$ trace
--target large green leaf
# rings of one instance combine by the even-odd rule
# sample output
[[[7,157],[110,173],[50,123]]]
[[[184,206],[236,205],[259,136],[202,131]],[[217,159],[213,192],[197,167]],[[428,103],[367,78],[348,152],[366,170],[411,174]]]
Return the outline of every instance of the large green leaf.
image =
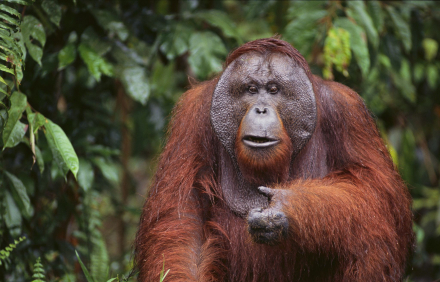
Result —
[[[38,19],[33,16],[29,16],[25,16],[21,24],[21,28],[24,42],[31,56],[37,63],[41,65],[41,60],[43,53],[42,47],[44,47],[46,40],[46,35],[43,26]],[[33,43],[37,40],[41,45],[41,47]]]
[[[128,38],[129,34],[129,31],[119,17],[114,13],[110,11],[106,10],[94,10],[93,14],[97,20],[98,22],[104,29],[109,31],[110,35],[108,36],[113,37],[115,33],[122,41],[124,41]]]
[[[92,27],[89,27],[85,29],[85,30],[81,35],[81,44],[84,44],[91,49],[100,56],[102,56],[109,52],[111,48],[111,43],[102,40],[101,37],[95,31]],[[69,39],[70,41],[70,36]]]
[[[170,61],[188,51],[189,45],[189,40],[191,35],[194,31],[185,25],[178,23],[171,28],[171,30],[166,32],[162,43],[159,48],[166,56]]]
[[[62,48],[58,54],[58,59],[59,63],[58,66],[58,70],[62,70],[63,69],[67,66],[71,64],[75,60],[76,56],[76,49],[74,44],[72,43],[68,43]]]
[[[346,18],[339,18],[334,21],[334,26],[342,28],[346,30],[350,33],[350,43],[351,49],[360,68],[363,76],[367,75],[369,71],[370,67],[370,57],[364,30],[359,26],[352,22]]]
[[[51,21],[57,26],[59,26],[61,18],[61,6],[54,0],[43,0],[42,4],[41,5],[43,9],[47,14],[49,17],[50,21]]]
[[[14,175],[6,171],[4,171],[5,174],[9,180],[9,181],[11,185],[14,190],[14,194],[18,197],[15,198],[18,200],[18,206],[21,210],[21,214],[22,214],[26,217],[30,218],[33,214],[33,209],[30,203],[30,200],[27,193],[26,188],[20,179],[18,178]]]
[[[222,63],[227,52],[226,48],[220,38],[215,34],[211,32],[197,32],[192,35],[190,39],[190,47],[191,53],[188,59],[188,62],[197,77],[205,79],[214,73],[221,71],[222,67]]]
[[[378,33],[369,14],[367,13],[365,3],[362,1],[347,1],[349,9],[346,11],[352,11],[348,13],[356,20],[356,22],[360,25],[365,29],[367,35],[369,40],[373,46],[377,48],[379,44],[379,38]]]
[[[319,32],[317,32],[318,22],[328,14],[327,10],[320,9],[314,10],[313,7],[318,6],[318,7],[322,4],[319,0],[315,3],[304,3],[307,2],[316,2],[314,1],[299,1],[289,10],[293,11],[289,13],[295,17],[286,26],[283,33],[285,40],[293,44],[294,47],[298,49],[303,56],[307,58],[312,49],[313,43],[314,43]]]
[[[89,71],[97,81],[100,81],[101,75],[104,74],[108,76],[113,76],[113,66],[106,60],[102,57],[86,44],[81,43],[78,48],[79,53],[81,57],[87,66]]]
[[[375,0],[368,0],[370,1],[366,1],[367,5],[368,13],[370,16],[376,29],[379,33],[382,32],[384,24],[384,17],[380,2]]]
[[[79,161],[77,156],[70,141],[62,129],[58,125],[47,119],[46,118],[45,129],[45,135],[48,142],[49,147],[52,152],[53,158],[61,171],[65,176],[70,170],[76,178],[79,168]]]
[[[18,144],[21,140],[25,133],[25,125],[19,121],[27,105],[27,99],[25,95],[19,92],[14,92],[11,96],[10,100],[11,104],[11,107],[8,112],[8,119],[4,128],[2,137],[4,146],[3,149],[7,147],[13,147]]]
[[[148,82],[148,78],[145,71],[145,68],[138,66],[126,66],[128,67],[123,67],[119,74],[121,80],[127,93],[135,100],[139,102],[144,105],[145,105],[149,96],[150,92],[150,87]]]
[[[392,6],[388,5],[386,8],[391,18],[395,28],[395,31],[397,35],[402,41],[404,48],[408,53],[411,49],[412,45],[411,36],[411,31],[408,22],[404,20],[398,12]]]
[[[19,233],[20,231],[21,230],[14,230],[15,228],[21,229],[22,219],[22,217],[20,211],[15,202],[12,196],[9,192],[10,191],[5,191],[5,199],[4,197],[5,205],[5,214],[4,219],[7,227],[11,232],[13,229],[15,233]]]
[[[119,178],[120,173],[120,169],[118,165],[114,162],[109,161],[106,159],[101,157],[97,157],[93,159],[92,160],[92,161],[100,170],[103,175],[111,184],[116,185],[120,182],[120,176]]]
[[[237,40],[238,44],[242,44],[242,40],[240,36],[237,31],[237,28],[234,23],[226,13],[222,11],[218,10],[208,10],[199,12],[194,15],[197,18],[205,21],[212,25],[212,26],[217,27],[222,31],[225,36],[234,38]]]

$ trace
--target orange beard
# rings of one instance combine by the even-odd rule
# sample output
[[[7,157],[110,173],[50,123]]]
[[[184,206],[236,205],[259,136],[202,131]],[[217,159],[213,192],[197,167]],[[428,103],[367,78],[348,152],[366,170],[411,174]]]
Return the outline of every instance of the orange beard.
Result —
[[[292,143],[283,126],[279,136],[280,142],[276,145],[266,148],[251,148],[245,145],[242,141],[241,126],[240,126],[235,143],[236,153],[239,168],[245,179],[251,183],[259,185],[267,185],[273,183],[280,183],[284,182],[288,179],[292,150]]]

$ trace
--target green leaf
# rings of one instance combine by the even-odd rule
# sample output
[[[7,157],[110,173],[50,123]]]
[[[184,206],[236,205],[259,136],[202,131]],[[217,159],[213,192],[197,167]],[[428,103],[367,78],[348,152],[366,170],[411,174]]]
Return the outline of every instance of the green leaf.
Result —
[[[15,9],[11,7],[1,4],[0,5],[0,10],[6,12],[19,18],[19,19],[21,18],[21,14]]]
[[[24,42],[32,58],[41,66],[41,60],[43,52],[42,47],[44,47],[46,41],[46,37],[45,32],[43,26],[38,19],[32,16],[26,16],[23,20],[21,26],[23,37]],[[32,42],[38,41],[41,45],[41,47]]]
[[[438,43],[436,40],[429,38],[425,38],[422,43],[422,45],[425,51],[425,57],[427,61],[431,61],[436,57],[438,50]]]
[[[81,187],[86,191],[90,190],[92,186],[94,179],[94,171],[92,166],[89,161],[86,160],[81,158],[79,161],[78,182],[80,186]]]
[[[237,31],[237,28],[234,23],[226,13],[222,11],[218,10],[209,10],[205,11],[202,11],[195,14],[194,17],[203,20],[207,22],[211,25],[218,28],[222,31],[225,36],[237,39],[238,44],[242,44],[243,42],[240,36]]]
[[[81,38],[81,44],[84,44],[91,49],[100,56],[102,56],[108,52],[111,48],[111,44],[108,42],[103,41],[100,36],[96,33],[92,27],[89,27],[82,33]]]
[[[93,159],[92,160],[92,161],[100,170],[103,175],[111,184],[116,185],[120,182],[119,176],[119,172],[120,170],[118,165],[114,162],[110,162],[105,159],[101,157],[97,157]]]
[[[28,5],[30,4],[29,1],[23,0],[4,0],[4,1],[17,4],[24,5]]]
[[[395,84],[401,91],[401,92],[406,99],[412,103],[416,103],[416,90],[413,84],[412,83],[412,79],[411,68],[409,63],[407,59],[402,59],[401,63],[401,67],[399,75],[392,73],[392,76]]]
[[[427,66],[427,75],[426,73],[428,83],[431,89],[435,89],[437,85],[438,81],[439,74],[438,69],[435,65],[431,64]]]
[[[25,95],[18,92],[14,92],[11,96],[10,100],[11,104],[11,107],[8,112],[8,119],[2,134],[4,147],[3,150],[7,147],[13,147],[19,143],[24,135],[25,131],[25,125],[19,121],[27,105],[27,99]]]
[[[377,48],[379,44],[379,38],[378,33],[369,14],[367,13],[365,3],[364,1],[347,1],[347,4],[350,9],[346,10],[349,11],[353,11],[348,13],[355,19],[357,23],[363,27],[367,34],[368,38],[374,47]]]
[[[124,41],[128,38],[129,34],[129,31],[119,17],[114,13],[110,11],[106,10],[97,10],[93,12],[93,13],[99,24],[106,30],[110,32],[109,36],[112,37],[115,33],[119,38],[120,40]]]
[[[30,203],[30,201],[27,193],[26,188],[20,179],[19,179],[14,175],[6,171],[4,171],[5,174],[9,180],[10,183],[14,189],[15,193],[13,194],[16,194],[19,201],[18,205],[21,209],[21,214],[22,214],[26,217],[31,217],[33,214],[33,209]]]
[[[399,15],[393,7],[389,5],[385,7],[391,18],[394,25],[397,36],[401,39],[405,49],[408,53],[410,51],[412,46],[411,35],[411,31],[409,25],[409,23],[402,18],[400,14]]]
[[[168,78],[173,76],[175,67],[174,63],[170,63],[166,65],[162,64],[158,58],[154,64],[151,77],[151,91],[156,97],[160,97],[164,95],[169,95],[175,84],[175,80],[171,80]]]
[[[38,166],[41,174],[44,172],[44,159],[40,149],[38,148],[40,147],[35,146],[35,154]]]
[[[78,50],[81,57],[87,66],[89,71],[97,81],[100,81],[101,75],[104,74],[108,76],[113,76],[113,66],[91,48],[87,45],[80,43]]]
[[[6,22],[12,25],[19,26],[19,21],[12,17],[4,13],[0,13],[0,19],[1,19]]]
[[[5,132],[7,128],[8,130],[8,135],[3,134],[3,139],[4,149],[9,147],[10,148],[14,147],[19,144],[22,140],[26,132],[27,126],[18,120],[17,123],[13,126],[11,131],[9,131],[9,127],[5,127]],[[5,125],[8,126],[8,123]]]
[[[5,215],[4,217],[5,223],[8,229],[13,229],[17,227],[21,228],[22,220],[21,214],[19,209],[16,204],[11,194],[6,189],[5,194]]]
[[[368,0],[370,1],[366,1],[367,5],[368,12],[371,17],[373,22],[376,29],[379,33],[382,32],[384,24],[384,17],[382,9],[380,5],[380,2],[375,0]]]
[[[342,28],[346,30],[350,33],[350,43],[351,49],[360,68],[363,76],[365,76],[368,74],[370,67],[370,57],[365,34],[364,30],[359,26],[352,22],[346,18],[339,18],[334,22],[334,26]]]
[[[145,68],[137,66],[130,66],[126,67],[123,67],[119,75],[122,82],[127,93],[130,97],[144,105],[145,105],[149,96],[150,92],[150,87],[148,82],[148,78],[145,71]]]
[[[221,40],[218,36],[211,32],[197,32],[192,35],[190,39],[190,47],[191,53],[188,59],[188,62],[195,74],[200,78],[205,79],[211,75],[218,72],[222,70],[222,63],[227,52],[226,48]]]
[[[90,282],[95,282],[89,272],[80,258],[78,253],[75,249],[75,252],[81,267],[83,271],[87,281]]]
[[[425,74],[425,68],[424,64],[420,63],[416,63],[416,64],[413,70],[413,74],[415,82],[420,82],[423,78]]]
[[[348,76],[347,68],[349,64],[351,59],[350,42],[350,33],[345,30],[341,28],[333,28],[333,27],[329,29],[327,37],[324,44],[324,59],[325,67],[323,71],[324,78],[329,79],[333,79],[332,71],[333,63],[339,72],[342,72],[344,76]]]
[[[41,5],[43,9],[49,17],[52,22],[58,27],[61,19],[61,6],[54,0],[43,0],[42,4]]]
[[[164,37],[163,42],[159,47],[162,52],[166,55],[167,59],[172,60],[188,51],[189,45],[189,39],[193,31],[185,25],[179,23],[173,26],[171,31],[165,33]]]
[[[297,48],[304,57],[308,57],[312,49],[314,43],[319,32],[317,32],[319,21],[329,14],[326,10],[320,9],[314,10],[308,7],[310,5],[319,7],[322,5],[319,0],[315,3],[310,3],[316,1],[297,1],[295,7],[297,8],[293,9],[290,9],[295,11],[295,13],[291,12],[295,17],[291,22],[287,24],[283,33],[284,39],[292,44],[296,48]]]
[[[79,161],[71,143],[66,135],[62,129],[58,125],[47,119],[46,118],[45,129],[45,135],[49,146],[52,152],[53,158],[65,177],[69,170],[71,171],[76,179],[79,168]]]
[[[76,49],[74,44],[70,43],[69,43],[63,47],[58,54],[58,59],[59,63],[58,66],[58,70],[62,70],[63,69],[67,66],[71,64],[75,60],[76,56]]]

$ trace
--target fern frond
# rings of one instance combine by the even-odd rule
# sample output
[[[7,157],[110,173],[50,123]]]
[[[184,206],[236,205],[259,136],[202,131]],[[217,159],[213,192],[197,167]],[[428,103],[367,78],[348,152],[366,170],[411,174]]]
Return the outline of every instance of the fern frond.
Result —
[[[22,37],[20,28],[21,20],[21,15],[17,10],[14,4],[26,5],[30,4],[26,1],[20,0],[6,0],[2,3],[8,2],[13,4],[0,4],[0,71],[13,75],[19,83],[22,78],[22,64],[26,55],[26,51],[23,47]]]
[[[13,241],[15,242],[10,244],[5,248],[6,249],[0,250],[0,265],[2,265],[2,261],[6,261],[10,255],[10,254],[17,246],[20,243],[26,239],[25,237],[21,237],[18,239]]]
[[[40,261],[41,261],[40,257],[39,257],[34,265],[33,273],[34,273],[32,277],[34,280],[31,281],[34,282],[46,282],[42,279],[45,279],[44,271],[43,266]]]

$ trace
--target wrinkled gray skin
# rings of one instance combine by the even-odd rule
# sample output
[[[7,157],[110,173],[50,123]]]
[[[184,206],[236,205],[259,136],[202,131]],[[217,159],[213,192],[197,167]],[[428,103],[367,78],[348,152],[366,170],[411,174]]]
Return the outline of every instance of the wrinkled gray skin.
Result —
[[[239,216],[248,219],[251,234],[255,231],[264,236],[253,236],[254,240],[261,243],[269,243],[274,241],[274,234],[280,234],[287,230],[287,220],[282,210],[281,204],[274,203],[267,191],[258,187],[266,183],[252,184],[246,181],[239,169],[235,152],[235,141],[241,121],[243,120],[242,130],[246,131],[245,135],[250,135],[269,138],[269,141],[276,141],[276,133],[281,126],[277,117],[279,116],[293,144],[292,161],[311,137],[316,125],[317,114],[315,98],[312,85],[304,70],[300,67],[290,58],[283,54],[275,53],[265,57],[256,53],[247,53],[238,58],[228,66],[221,76],[213,94],[211,110],[211,122],[215,132],[224,147],[221,157],[221,185],[225,200],[230,209]],[[264,156],[264,148],[259,148],[260,145],[244,140],[239,140],[258,154]],[[272,90],[274,86],[277,90],[275,94]],[[275,142],[270,146],[277,146]]]

